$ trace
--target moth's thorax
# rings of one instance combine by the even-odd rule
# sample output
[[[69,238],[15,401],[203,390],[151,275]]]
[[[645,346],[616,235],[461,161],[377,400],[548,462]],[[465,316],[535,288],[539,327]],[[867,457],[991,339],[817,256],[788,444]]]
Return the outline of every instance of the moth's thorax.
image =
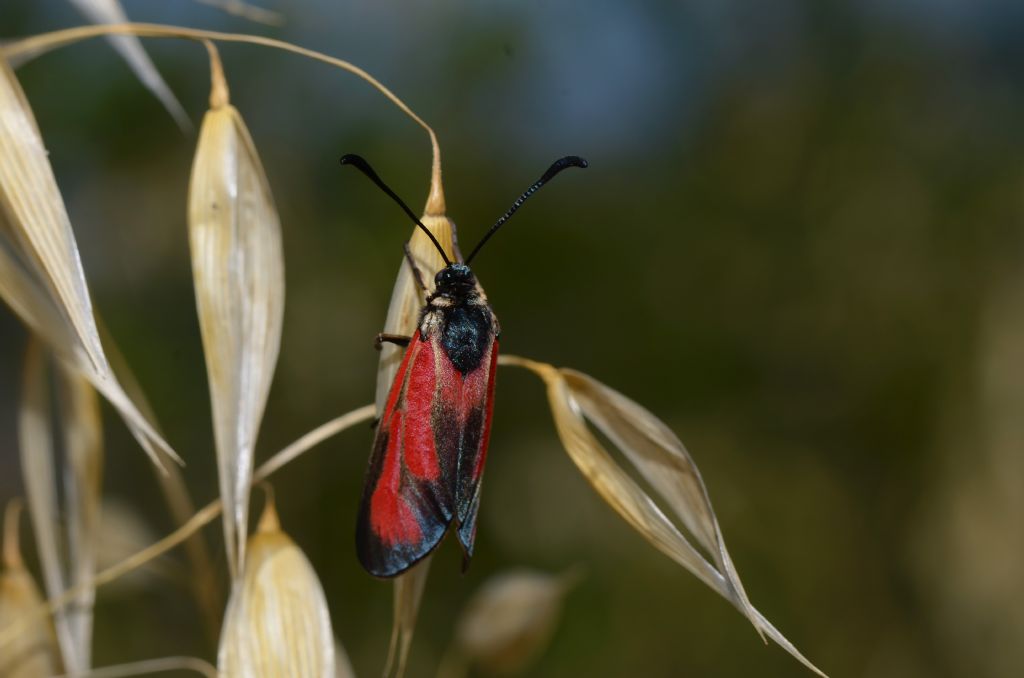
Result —
[[[497,322],[478,283],[468,266],[456,263],[443,268],[435,277],[435,290],[428,297],[420,319],[419,328],[421,337],[428,340],[437,335],[443,349],[456,368],[464,374],[476,370],[498,332]]]

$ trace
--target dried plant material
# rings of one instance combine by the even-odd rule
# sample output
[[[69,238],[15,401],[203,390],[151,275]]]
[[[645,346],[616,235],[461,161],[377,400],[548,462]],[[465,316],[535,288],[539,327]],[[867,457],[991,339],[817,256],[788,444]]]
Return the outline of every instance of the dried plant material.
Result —
[[[547,386],[549,400],[558,433],[570,457],[602,498],[655,547],[688,570],[729,601],[750,620],[759,633],[768,636],[816,674],[825,675],[806,659],[748,600],[724,544],[719,527],[698,470],[675,435],[650,412],[616,392],[578,372],[557,369],[550,365],[507,355],[499,359],[502,364],[525,367],[541,377]],[[708,561],[637,483],[613,458],[589,429],[585,417],[591,419],[622,451],[626,458],[680,517],[681,521],[701,543],[710,542],[708,549],[715,563]]]
[[[225,503],[224,530],[230,567],[234,578],[239,575],[244,558],[250,484],[256,440],[279,351],[284,303],[284,266],[280,224],[267,179],[252,140],[237,110],[228,103],[228,93],[215,51],[211,49],[213,80],[211,107],[202,124],[190,182],[188,219],[195,292],[211,395],[221,495]]]
[[[254,22],[272,26],[279,26],[284,24],[284,17],[280,13],[237,0],[196,0],[197,2],[217,8],[229,14],[241,17]]]
[[[335,678],[357,678],[353,669],[347,653],[339,640],[335,639]]]
[[[0,295],[19,316],[50,345],[57,355],[81,371],[94,387],[117,408],[154,462],[158,464],[157,449],[177,459],[176,455],[123,391],[108,363],[97,329],[76,243],[37,125],[19,84],[7,65],[0,62]]]
[[[45,588],[50,597],[58,596],[66,590],[64,569],[62,565],[56,464],[54,444],[51,433],[53,424],[51,400],[44,349],[38,342],[32,341],[26,354],[21,406],[19,417],[19,433],[23,479]],[[78,651],[67,608],[56,613],[54,621],[63,665],[71,672],[86,670],[78,661]]]
[[[57,615],[55,622],[65,667],[72,671],[84,671],[90,666],[94,591],[87,586],[94,576],[100,512],[103,453],[99,403],[94,390],[78,373],[66,368],[57,369],[54,374],[61,416],[55,417],[51,403],[44,348],[34,340],[27,350],[20,422],[21,459],[25,485],[47,592],[52,598],[73,587],[85,586],[72,605]],[[57,462],[57,447],[51,433],[56,428],[63,433],[63,464]],[[58,527],[61,514],[66,518],[66,538]],[[64,489],[63,507],[58,501],[60,486]]]
[[[432,556],[428,556],[402,574],[394,578],[393,619],[388,654],[383,674],[386,678],[392,674],[399,678],[404,675],[416,625],[419,610],[429,573]]]
[[[133,36],[113,36],[107,36],[111,44],[121,55],[144,86],[154,94],[183,131],[192,131],[192,124],[183,108],[159,73],[143,48],[138,38]],[[127,24],[128,19],[118,0],[70,0],[89,20],[99,24]]]
[[[20,550],[18,526],[21,512],[21,502],[13,499],[6,507],[4,519],[2,570],[0,570],[0,629],[7,627],[16,621],[20,623],[23,618],[42,603],[38,588],[23,563]],[[21,630],[15,641],[0,654],[0,675],[9,678],[47,678],[57,672],[59,663],[53,630],[46,618],[37,618]]]
[[[469,665],[478,665],[489,672],[508,675],[521,672],[540,655],[550,642],[559,621],[565,596],[580,577],[575,571],[559,576],[532,570],[523,569],[504,572],[489,579],[474,595],[461,614],[457,625],[454,645],[446,661],[447,669],[441,673],[448,678],[466,675]]]
[[[294,678],[321,678],[335,674],[334,642],[327,605],[320,582],[304,554],[280,528],[274,505],[268,502],[256,532],[249,541],[249,554],[242,576],[234,587],[225,618],[218,655],[218,668],[224,678],[263,678],[269,676],[288,676]]]
[[[52,677],[56,678],[134,678],[138,676],[176,671],[190,671],[211,678],[218,678],[218,673],[215,667],[201,659],[193,657],[163,657],[159,658],[109,666],[92,670],[82,674],[70,674]]]
[[[137,511],[118,500],[108,498],[102,504],[102,516],[95,544],[97,569],[102,571],[118,563],[157,540],[156,534]],[[117,591],[123,594],[132,594],[148,584],[155,574],[168,579],[174,578],[177,568],[170,563],[155,560],[143,567],[117,580],[111,588],[111,593]],[[190,577],[198,576],[190,572]]]

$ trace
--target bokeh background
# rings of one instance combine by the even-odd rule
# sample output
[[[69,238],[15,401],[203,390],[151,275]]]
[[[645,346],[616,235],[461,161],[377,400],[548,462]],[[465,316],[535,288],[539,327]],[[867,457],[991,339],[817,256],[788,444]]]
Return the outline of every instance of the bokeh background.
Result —
[[[556,156],[586,155],[592,168],[560,177],[525,208],[474,264],[505,329],[502,350],[581,369],[645,404],[679,433],[701,468],[750,599],[813,661],[833,676],[1015,676],[1024,671],[1024,286],[1021,214],[1024,183],[1024,5],[1007,0],[819,2],[440,2],[265,0],[288,19],[280,29],[255,25],[192,1],[125,2],[132,19],[270,35],[352,60],[386,82],[435,128],[441,138],[449,211],[471,243]],[[258,47],[224,45],[221,50],[233,94],[263,158],[282,215],[288,288],[282,352],[258,447],[261,459],[332,416],[372,400],[376,357],[370,341],[381,326],[408,226],[385,197],[336,164],[342,152],[363,153],[412,205],[423,204],[430,151],[423,132],[361,81],[323,65]],[[505,370],[500,382],[476,559],[465,577],[451,543],[435,559],[414,644],[410,677],[433,676],[462,604],[489,575],[515,565],[558,571],[581,564],[588,575],[570,597],[551,647],[526,676],[809,676],[778,647],[766,647],[734,609],[635,535],[586,485],[557,443],[539,382],[525,372]],[[19,69],[69,207],[94,299],[152,401],[171,443],[187,457],[186,478],[198,502],[217,495],[211,427],[185,232],[186,190],[195,137],[183,134],[106,43],[97,39],[44,56]],[[382,668],[390,625],[391,587],[364,575],[355,561],[352,526],[372,432],[360,428],[332,440],[277,475],[275,486],[284,526],[309,555],[327,590],[334,626],[360,676]],[[211,656],[177,555],[145,585],[101,592],[97,608],[96,665],[181,653]],[[172,528],[143,455],[108,408],[106,491],[160,535]],[[16,413],[24,330],[8,311],[0,321],[0,500],[19,494]],[[208,63],[200,45],[152,39],[144,44],[198,126],[208,95]],[[64,0],[6,0],[0,12],[3,39],[82,23]],[[224,570],[218,525],[205,532]]]

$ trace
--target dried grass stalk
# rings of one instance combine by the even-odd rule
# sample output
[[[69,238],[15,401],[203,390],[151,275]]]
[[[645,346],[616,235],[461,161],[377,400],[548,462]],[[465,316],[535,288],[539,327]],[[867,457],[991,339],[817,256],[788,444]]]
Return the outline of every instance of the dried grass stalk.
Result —
[[[432,556],[427,556],[418,565],[394,579],[394,612],[390,646],[384,674],[389,676],[394,668],[400,678],[404,673]],[[419,287],[409,264],[403,256],[382,332],[410,336],[415,332],[420,310],[425,305],[425,294]],[[432,169],[431,188],[421,221],[432,233],[451,258],[457,247],[454,225],[445,214],[445,205],[438,158],[435,153],[435,161]],[[445,264],[430,239],[417,227],[409,240],[409,249],[428,286],[432,283],[435,275]],[[378,366],[376,396],[377,413],[379,417],[403,356],[402,348],[391,344],[382,344]]]
[[[555,575],[533,570],[522,569],[503,572],[489,579],[472,597],[458,619],[454,645],[446,660],[442,675],[449,678],[466,675],[470,665],[478,665],[489,673],[507,675],[520,673],[539,656],[548,645],[557,627],[565,596],[580,578],[577,571]]]
[[[133,36],[112,36],[107,37],[112,46],[118,51],[141,82],[159,100],[183,131],[193,130],[192,124],[183,108],[159,73],[143,48],[138,38]],[[94,23],[103,24],[119,24],[127,22],[128,18],[118,0],[71,0],[81,13]]]
[[[19,523],[22,506],[20,500],[12,500],[6,507],[3,526],[2,567],[0,571],[0,631],[14,623],[25,624],[22,620],[29,616],[42,602],[38,589],[29,572],[25,569],[21,555],[19,540]],[[0,676],[7,678],[47,678],[55,674],[60,666],[53,629],[46,618],[35,618],[21,629],[14,642],[0,653]]]
[[[228,93],[217,55],[210,45],[213,80],[210,110],[204,118],[194,161],[189,192],[189,232],[196,299],[211,395],[221,495],[225,503],[224,527],[229,563],[234,579],[239,575],[244,558],[250,482],[253,468],[255,444],[279,351],[284,303],[284,264],[279,220],[266,176],[248,130],[237,110],[228,103]]]
[[[681,443],[662,422],[641,406],[585,375],[571,370],[559,370],[550,365],[505,355],[500,363],[528,368],[544,380],[557,430],[570,457],[602,498],[655,547],[684,567],[736,606],[751,622],[759,633],[768,636],[816,674],[825,675],[811,663],[749,602],[727,551],[711,504],[697,468]],[[588,428],[588,419],[606,434],[640,475],[645,478],[696,539],[709,550],[713,563],[706,559],[636,481],[614,459]]]
[[[176,455],[124,392],[111,369],[99,337],[75,239],[37,125],[19,84],[6,63],[0,63],[0,296],[64,360],[75,366],[119,411],[154,462],[159,464],[158,449],[176,459]]]
[[[100,410],[95,391],[79,374],[66,368],[58,369],[54,374],[60,405],[60,416],[55,418],[51,402],[45,351],[40,342],[32,341],[26,355],[20,423],[21,460],[29,506],[48,595],[54,597],[71,588],[85,586],[75,598],[74,605],[60,612],[55,620],[63,663],[69,671],[84,671],[90,666],[94,592],[87,584],[94,577],[99,528],[103,455]],[[63,433],[63,464],[58,463],[57,447],[51,434],[55,427]],[[59,528],[61,515],[66,521],[66,536]],[[59,501],[60,487],[64,489],[63,507]]]
[[[218,667],[223,678],[264,678],[270,676],[287,676],[293,678],[321,678],[333,676],[335,672],[334,643],[326,600],[320,583],[305,555],[281,529],[273,504],[268,502],[257,530],[249,542],[249,556],[241,579],[236,583],[226,614],[218,656]]]

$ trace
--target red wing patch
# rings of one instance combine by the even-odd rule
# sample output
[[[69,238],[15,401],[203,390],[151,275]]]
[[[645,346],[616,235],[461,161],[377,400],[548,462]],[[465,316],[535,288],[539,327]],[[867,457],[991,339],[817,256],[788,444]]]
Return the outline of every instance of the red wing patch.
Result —
[[[451,484],[448,478],[453,470],[438,453],[432,416],[438,383],[436,353],[438,349],[432,342],[423,340],[417,331],[406,351],[388,397],[383,416],[379,422],[365,482],[357,528],[357,550],[361,562],[368,572],[382,578],[397,575],[428,554],[440,541],[453,517]]]
[[[489,438],[493,404],[494,382],[498,352],[498,341],[494,340],[476,369],[462,376],[442,350],[435,355],[440,377],[438,404],[434,412],[434,423],[439,457],[455,470],[454,503],[458,526],[457,535],[466,555],[464,565],[472,555],[483,470]]]

